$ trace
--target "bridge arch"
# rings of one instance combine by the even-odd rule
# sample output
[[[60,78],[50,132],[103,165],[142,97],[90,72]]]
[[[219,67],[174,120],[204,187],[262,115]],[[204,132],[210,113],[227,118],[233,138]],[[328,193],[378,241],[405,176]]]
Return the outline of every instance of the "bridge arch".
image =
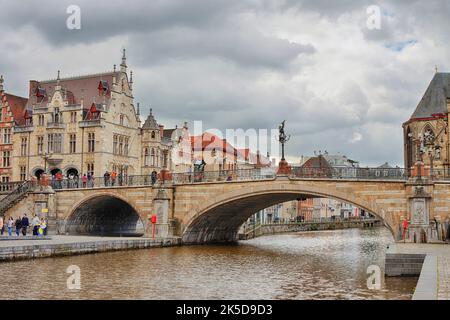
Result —
[[[370,202],[359,196],[352,194],[341,192],[333,188],[321,188],[303,184],[299,185],[287,182],[286,184],[279,184],[271,183],[258,186],[254,186],[244,191],[240,189],[220,194],[203,204],[199,204],[185,222],[182,237],[183,243],[231,242],[236,240],[239,227],[252,215],[258,211],[276,204],[307,197],[331,198],[352,204],[368,211],[381,219],[395,237],[397,233],[397,229],[394,222],[386,215],[386,210],[370,200]]]
[[[65,222],[65,232],[69,234],[86,235],[117,236],[142,236],[144,233],[144,224],[135,205],[122,196],[118,194],[103,192],[99,192],[90,196],[84,198],[73,205]]]

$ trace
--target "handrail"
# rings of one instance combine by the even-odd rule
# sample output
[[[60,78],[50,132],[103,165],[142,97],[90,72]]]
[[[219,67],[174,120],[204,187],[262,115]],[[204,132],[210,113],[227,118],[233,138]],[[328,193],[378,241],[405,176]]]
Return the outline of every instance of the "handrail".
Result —
[[[0,215],[4,215],[4,211],[7,209],[10,204],[22,197],[22,196],[30,191],[32,186],[30,181],[26,181],[21,184],[20,184],[4,198],[0,201]]]

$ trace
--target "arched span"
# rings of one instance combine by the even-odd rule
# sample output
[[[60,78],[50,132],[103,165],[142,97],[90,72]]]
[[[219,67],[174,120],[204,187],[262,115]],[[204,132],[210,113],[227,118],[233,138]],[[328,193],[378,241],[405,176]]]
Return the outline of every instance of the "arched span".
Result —
[[[277,185],[267,187],[253,188],[244,193],[240,190],[238,190],[220,195],[211,200],[204,205],[198,208],[188,221],[184,230],[182,239],[184,243],[188,243],[195,244],[213,242],[231,242],[236,241],[239,227],[252,215],[258,211],[276,204],[294,200],[306,197],[312,197],[331,198],[353,204],[372,213],[383,221],[395,237],[395,230],[389,222],[385,218],[384,210],[380,209],[376,204],[370,204],[363,200],[348,194],[343,194],[337,191],[323,190],[301,186],[288,186]]]
[[[144,233],[144,225],[135,208],[123,199],[113,195],[101,194],[84,200],[76,205],[66,221],[65,227],[65,231],[70,234],[96,235],[107,236],[142,236]]]

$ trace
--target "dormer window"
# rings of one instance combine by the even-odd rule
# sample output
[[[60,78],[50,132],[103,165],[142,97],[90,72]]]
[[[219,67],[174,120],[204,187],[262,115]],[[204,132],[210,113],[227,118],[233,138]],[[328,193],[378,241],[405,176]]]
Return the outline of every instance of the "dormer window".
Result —
[[[99,94],[100,96],[105,95],[108,93],[109,89],[109,85],[107,81],[103,80],[102,79],[99,83],[98,88]]]
[[[25,124],[28,126],[32,125],[32,110],[30,110],[26,109],[24,114]]]
[[[38,102],[42,102],[45,98],[47,95],[46,90],[42,88],[38,87],[37,87],[35,91],[35,95],[37,99]]]

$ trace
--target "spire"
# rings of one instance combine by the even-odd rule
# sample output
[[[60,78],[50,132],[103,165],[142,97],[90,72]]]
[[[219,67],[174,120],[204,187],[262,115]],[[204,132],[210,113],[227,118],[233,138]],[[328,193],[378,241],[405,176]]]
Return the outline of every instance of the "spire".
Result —
[[[121,66],[121,70],[122,72],[126,72],[127,67],[126,62],[126,49],[123,49],[123,51],[122,62],[120,66]]]
[[[129,83],[130,89],[132,89],[133,79],[133,71],[130,71],[130,79]]]
[[[0,75],[0,93],[4,91],[4,87],[3,86],[4,80],[3,75]]]
[[[435,65],[435,73],[438,73],[438,67],[439,66]]]
[[[58,70],[57,73],[57,80],[56,78],[57,82],[55,88],[56,92],[57,91],[61,90],[60,79],[60,70]]]

